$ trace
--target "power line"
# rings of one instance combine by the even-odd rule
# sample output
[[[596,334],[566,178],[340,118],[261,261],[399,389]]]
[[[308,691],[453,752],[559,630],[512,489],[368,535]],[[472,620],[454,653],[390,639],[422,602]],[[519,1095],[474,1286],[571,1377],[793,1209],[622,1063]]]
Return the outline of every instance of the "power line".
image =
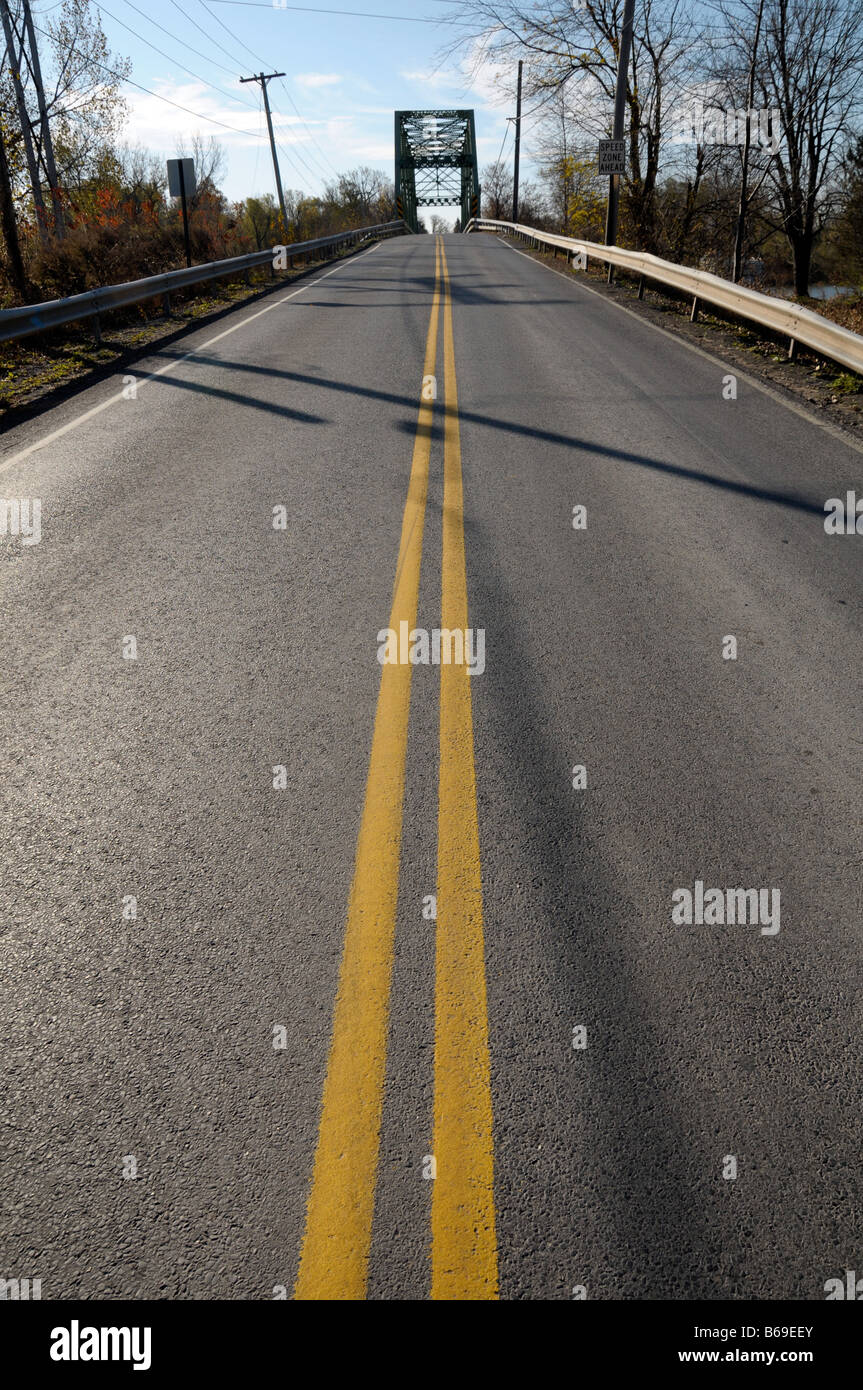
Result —
[[[279,144],[279,147],[292,164],[301,177],[305,177],[296,162],[298,158],[305,167],[306,173],[314,179],[321,178],[321,170],[313,168],[299,148],[295,149],[295,157],[291,155]]]
[[[328,164],[334,175],[338,178],[338,172],[330,162],[316,140],[312,132],[305,121],[291,93],[284,80],[280,76],[279,81],[290,103],[304,128],[312,141],[318,149],[322,157]],[[226,32],[249,53],[263,64],[264,60],[250,49],[221,21],[217,15],[212,14],[207,5],[203,3],[203,7],[212,18],[222,25]],[[314,178],[319,177],[321,171],[313,168],[305,159],[301,151],[297,150],[297,155],[304,165],[310,175]],[[201,30],[205,37],[229,57],[233,56],[223,45],[205,30]],[[170,0],[176,9],[195,27],[195,22],[176,0]],[[198,50],[192,49],[199,56],[221,68],[225,71],[231,71],[215,60],[208,58]],[[295,169],[299,170],[296,160],[291,157],[279,143],[279,148]],[[182,42],[176,35],[172,35],[163,26],[157,25],[177,41]],[[131,0],[125,0],[131,7],[137,10],[139,8],[133,4]],[[143,11],[138,10],[138,13],[144,14]],[[262,110],[259,105],[258,111]]]
[[[316,169],[310,164],[301,150],[297,147],[296,152],[297,159],[301,160],[306,169],[311,176],[316,179],[322,176],[322,169]],[[285,85],[284,81],[280,82],[293,106],[301,123],[305,125],[301,114],[292,99],[289,91]]]
[[[233,61],[235,56],[222,44],[210,34],[202,28],[198,22],[178,3],[178,0],[170,0],[174,6],[194,28],[198,29],[210,42]]]
[[[281,79],[281,85],[285,92],[292,107],[299,118],[303,127],[318,150],[321,156],[329,166],[333,174],[337,177],[339,176],[338,172],[332,164],[303,117],[285,81]]]
[[[505,146],[509,133],[509,124],[507,124],[505,128],[504,135],[499,154],[495,163],[494,168],[498,168],[500,166]]]
[[[217,119],[191,109],[145,87],[131,78],[92,58],[91,65],[98,68],[120,82],[134,87],[146,94],[194,117],[232,132],[253,139],[258,139],[258,134],[235,127]],[[50,41],[52,36],[38,25],[34,25],[37,31]]]
[[[199,0],[199,2],[209,15],[213,19],[220,25],[231,38],[243,48],[258,62],[266,64],[266,60],[256,53],[226,25],[218,15],[214,14],[204,0]]]
[[[211,10],[204,0],[199,0],[200,4],[210,16],[214,20],[224,29],[227,34],[258,62],[266,66],[267,61],[253,50],[236,34],[228,26],[220,17]],[[311,132],[305,124],[302,116],[293,99],[289,90],[283,80],[281,84],[302,123],[311,137]],[[302,154],[298,151],[299,156],[308,172],[316,179],[320,177],[323,171],[314,169],[305,159]],[[296,160],[292,158],[283,150],[295,169],[298,168]],[[337,178],[338,172],[330,165]]]
[[[224,89],[202,77],[187,67],[177,59],[166,53],[141,35],[137,31],[114,15],[100,4],[98,0],[93,0],[95,7],[102,13],[123,27],[169,62],[173,63],[198,81],[218,92],[229,100],[245,106],[256,111],[256,107],[228,92]]]
[[[308,6],[273,4],[271,0],[213,0],[213,3],[228,4],[243,7],[256,7],[260,8],[286,10],[324,15],[348,16],[369,19],[389,20],[395,22],[423,23],[435,25],[455,23],[451,20],[438,20],[428,17],[424,17],[384,14],[372,12],[312,7]]]
[[[251,182],[251,186],[255,187],[260,157],[260,144],[257,144],[255,150],[255,163]],[[263,134],[262,126],[263,124],[263,105],[261,101],[259,105],[259,114],[260,118],[259,129],[259,139]]]
[[[322,156],[329,165],[334,175],[338,177],[338,172],[331,163],[315,139],[284,80],[280,79],[281,85],[289,101],[305,129]],[[198,0],[201,5],[235,42],[240,44],[257,61],[265,64],[266,60],[253,50],[222,21],[220,17],[212,12],[204,0]],[[319,178],[324,171],[320,169],[314,169],[304,157],[301,152],[297,151],[298,157],[313,178]],[[296,160],[291,159],[291,163],[297,168]]]
[[[148,15],[130,0],[124,0],[131,8],[176,42],[181,44],[190,51],[200,57],[206,62],[218,67],[232,76],[236,76],[237,68],[230,69],[223,64],[198,50],[181,37],[174,34]]]
[[[283,156],[291,165],[295,174],[300,181],[304,181],[307,173],[311,173],[313,178],[318,179],[320,176],[317,171],[311,170],[310,166],[306,163],[304,172],[297,162],[295,154],[292,153],[277,139],[276,143]]]

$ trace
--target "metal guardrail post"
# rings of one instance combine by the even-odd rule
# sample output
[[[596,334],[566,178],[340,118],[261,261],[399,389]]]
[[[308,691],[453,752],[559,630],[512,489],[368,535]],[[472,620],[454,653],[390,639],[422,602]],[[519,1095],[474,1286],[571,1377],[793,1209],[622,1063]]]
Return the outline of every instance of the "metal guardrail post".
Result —
[[[692,321],[707,306],[714,306],[729,316],[757,326],[793,343],[789,355],[793,356],[803,347],[863,377],[863,337],[802,306],[784,301],[724,279],[711,273],[672,263],[650,254],[572,238],[555,236],[516,224],[495,219],[473,219],[466,229],[521,237],[532,247],[569,247],[581,254],[638,277],[638,297],[643,298],[646,283],[666,287],[692,300]]]
[[[0,311],[0,342],[11,341],[39,332],[44,332],[150,299],[164,298],[173,289],[182,289],[220,278],[239,275],[268,265],[272,276],[277,279],[272,249],[174,271],[55,300]],[[384,236],[407,230],[405,223],[400,221],[360,229],[291,245],[280,250],[291,253],[291,263],[299,254],[307,266],[314,251],[328,250],[337,256],[339,247],[359,237]]]

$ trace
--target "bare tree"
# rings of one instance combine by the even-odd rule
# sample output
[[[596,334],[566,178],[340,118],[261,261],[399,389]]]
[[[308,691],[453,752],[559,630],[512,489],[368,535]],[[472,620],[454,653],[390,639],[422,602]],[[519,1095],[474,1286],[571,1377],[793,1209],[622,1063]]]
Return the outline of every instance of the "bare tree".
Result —
[[[778,216],[769,223],[782,230],[789,241],[793,257],[795,293],[807,296],[814,248],[834,206],[836,178],[855,117],[860,111],[863,76],[863,0],[765,0],[763,57],[759,60],[757,85],[763,104],[780,112],[782,140],[770,165],[770,178],[778,205]]]
[[[844,157],[839,184],[840,209],[836,229],[837,247],[848,281],[857,285],[863,284],[863,135],[858,132],[854,136]]]
[[[131,66],[128,60],[111,54],[98,14],[87,0],[61,0],[59,6],[36,16],[39,51],[54,152],[61,189],[74,188],[89,176],[92,166],[116,142],[128,109],[119,89]],[[6,125],[8,158],[14,190],[24,197],[23,137],[10,74],[8,54],[4,53],[0,70],[0,117]],[[25,63],[20,75],[39,168],[47,180],[42,132],[31,74]],[[20,6],[13,1],[11,8],[14,27],[21,29]]]
[[[483,205],[483,216],[493,220],[508,220],[511,216],[513,200],[513,173],[500,160],[498,162],[488,166],[482,171],[481,182]]]
[[[87,0],[63,0],[58,12],[44,18],[44,35],[36,34],[47,46],[48,56],[43,66],[48,92],[48,112],[61,184],[71,185],[103,151],[117,142],[128,112],[127,104],[121,93],[121,84],[131,70],[131,62],[111,54],[98,14]],[[37,137],[38,154],[42,157],[40,133]]]
[[[196,198],[200,199],[204,195],[218,199],[222,197],[219,185],[225,174],[227,167],[227,159],[224,147],[218,139],[212,135],[205,137],[197,134],[192,137],[190,144],[183,140],[177,140],[176,151],[178,158],[192,158],[195,164],[196,184]]]
[[[393,184],[380,171],[364,166],[340,176],[337,181],[326,186],[323,202],[334,211],[339,210],[341,222],[348,227],[391,220],[395,207],[395,192]]]
[[[749,48],[745,107],[747,114],[741,158],[741,176],[733,258],[732,277],[736,284],[741,278],[744,245],[749,207],[753,196],[749,188],[750,163],[752,151],[752,124],[749,114],[754,108],[756,82],[765,0],[758,0],[750,39],[747,33],[742,42]],[[744,5],[745,10],[749,10],[749,5]]]
[[[552,102],[566,83],[569,115],[585,145],[612,132],[615,80],[624,0],[586,0],[577,9],[570,0],[545,0],[541,5],[525,0],[464,0],[459,13],[459,36],[449,50],[468,48],[477,67],[489,60],[514,66],[517,58],[525,58],[525,90],[535,113]],[[643,0],[637,11],[627,83],[628,137],[628,173],[624,186],[623,205],[630,235],[645,249],[656,249],[656,188],[667,109],[683,89],[699,59],[700,41],[695,19],[682,0]]]
[[[596,153],[585,147],[584,140],[568,108],[566,88],[561,87],[554,95],[534,141],[532,152],[540,166],[540,174],[548,199],[551,216],[556,229],[566,234],[574,232],[591,240],[602,236],[601,203],[607,191],[604,180],[598,177]]]

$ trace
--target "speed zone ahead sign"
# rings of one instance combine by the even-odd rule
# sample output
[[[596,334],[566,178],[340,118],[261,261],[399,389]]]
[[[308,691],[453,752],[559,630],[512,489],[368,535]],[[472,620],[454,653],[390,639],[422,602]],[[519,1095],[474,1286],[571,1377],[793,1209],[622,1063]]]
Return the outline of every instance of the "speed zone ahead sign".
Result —
[[[598,156],[598,175],[623,175],[626,171],[626,155],[625,151],[626,143],[625,139],[608,139],[599,141]]]

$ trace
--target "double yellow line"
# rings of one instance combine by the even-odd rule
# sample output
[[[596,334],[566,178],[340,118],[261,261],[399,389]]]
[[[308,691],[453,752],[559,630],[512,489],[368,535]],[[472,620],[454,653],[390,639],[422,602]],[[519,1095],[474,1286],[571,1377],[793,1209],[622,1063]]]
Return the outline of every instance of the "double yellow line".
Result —
[[[295,1297],[299,1299],[363,1299],[366,1291],[386,1066],[386,1052],[397,903],[412,665],[383,665],[347,921],[316,1154]],[[434,1153],[437,1168],[432,1197],[432,1297],[442,1299],[496,1298],[497,1260],[493,1191],[493,1147],[481,884],[470,684],[466,665],[441,665],[436,970]],[[436,375],[440,318],[443,305],[444,375],[444,480],[441,626],[452,629],[468,627],[461,456],[450,281],[442,240],[435,247],[435,286],[425,351],[424,378]],[[397,632],[402,621],[415,628],[435,404],[423,397],[420,404],[389,626]]]

